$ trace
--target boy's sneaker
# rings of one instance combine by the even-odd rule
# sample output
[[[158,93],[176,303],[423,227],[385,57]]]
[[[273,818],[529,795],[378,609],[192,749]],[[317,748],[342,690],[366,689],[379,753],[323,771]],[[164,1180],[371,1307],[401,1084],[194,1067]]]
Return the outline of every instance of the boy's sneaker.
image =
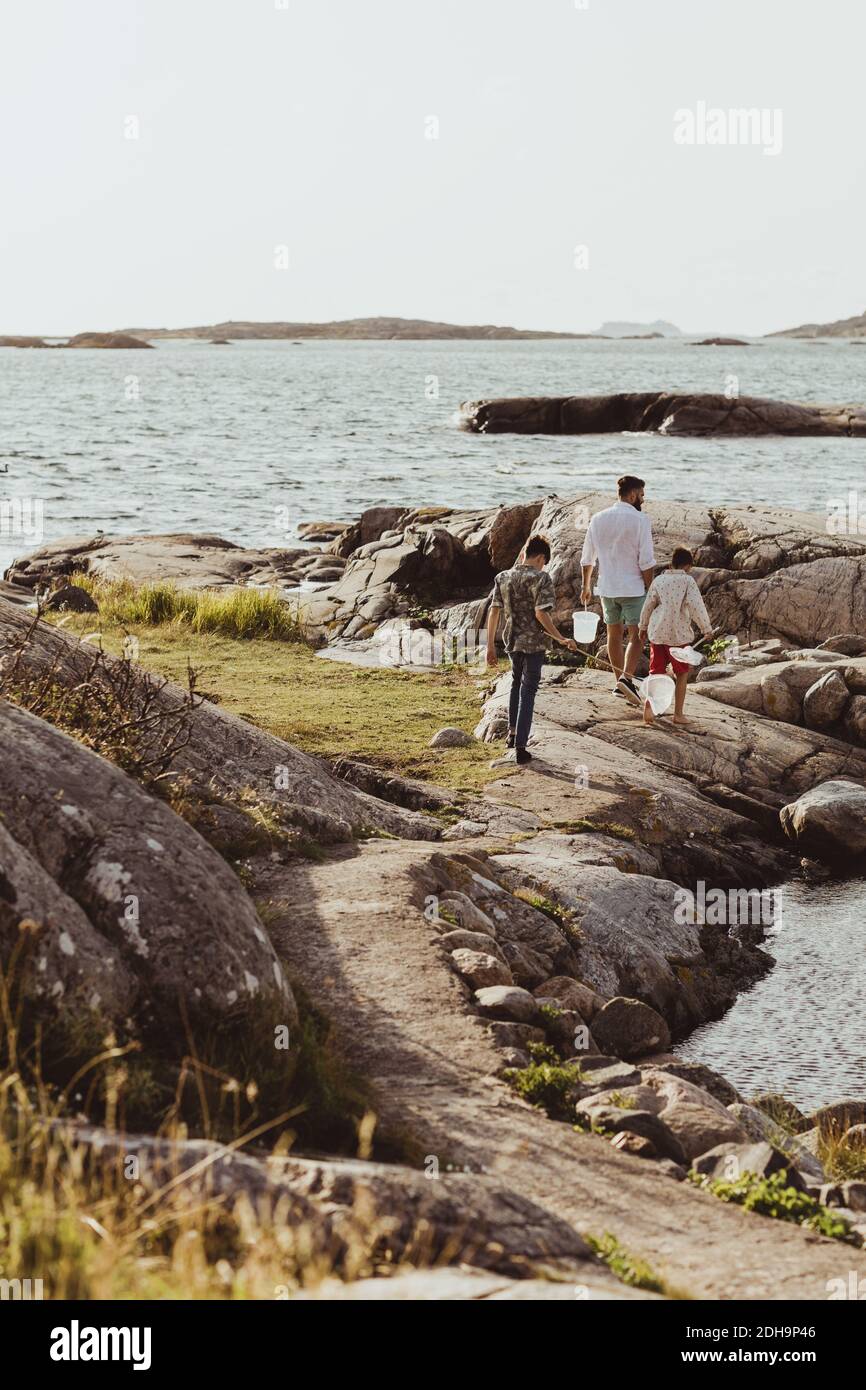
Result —
[[[638,691],[633,680],[630,676],[624,675],[619,679],[617,685],[618,691],[633,704],[637,706],[641,706],[642,702]]]
[[[516,760],[517,764],[526,764],[532,761],[532,755],[528,752],[526,748],[516,748]]]

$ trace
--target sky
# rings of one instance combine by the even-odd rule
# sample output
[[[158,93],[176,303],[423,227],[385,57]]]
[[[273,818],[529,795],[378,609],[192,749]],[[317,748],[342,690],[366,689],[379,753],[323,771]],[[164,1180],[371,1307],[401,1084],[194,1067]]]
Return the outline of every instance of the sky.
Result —
[[[862,61],[866,37],[866,6],[857,0],[521,0],[3,0],[0,17],[0,333],[62,334],[91,329],[196,325],[228,319],[313,320],[389,315],[581,333],[611,319],[672,321],[685,330],[758,333],[861,313],[866,306],[863,236],[866,209]],[[726,114],[743,107],[763,112],[764,127],[745,140]]]

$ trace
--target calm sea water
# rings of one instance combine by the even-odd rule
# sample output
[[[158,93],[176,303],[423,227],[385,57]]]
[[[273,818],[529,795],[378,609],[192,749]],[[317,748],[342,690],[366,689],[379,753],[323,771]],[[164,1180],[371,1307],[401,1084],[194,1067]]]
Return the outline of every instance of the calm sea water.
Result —
[[[762,342],[744,349],[699,348],[671,340],[642,342],[259,342],[220,347],[203,342],[161,342],[150,352],[0,350],[0,469],[0,497],[42,498],[45,540],[96,531],[138,533],[178,530],[211,531],[244,543],[284,545],[300,520],[351,518],[368,505],[383,502],[479,506],[589,488],[607,489],[621,471],[639,471],[653,496],[713,503],[764,502],[824,511],[830,498],[845,496],[863,478],[864,444],[847,440],[678,441],[645,436],[567,437],[475,436],[456,430],[453,416],[460,400],[487,395],[555,394],[657,389],[723,391],[735,374],[741,393],[826,402],[866,401],[866,350],[843,343]],[[0,565],[33,547],[33,539],[0,534]]]
[[[763,1089],[782,1093],[805,1110],[842,1098],[866,1099],[866,1032],[862,1015],[866,991],[866,883],[859,879],[812,886],[801,882],[788,883],[778,890],[776,921],[764,945],[777,961],[773,970],[739,998],[722,1019],[702,1026],[676,1049],[680,1056],[715,1067],[747,1097]]]

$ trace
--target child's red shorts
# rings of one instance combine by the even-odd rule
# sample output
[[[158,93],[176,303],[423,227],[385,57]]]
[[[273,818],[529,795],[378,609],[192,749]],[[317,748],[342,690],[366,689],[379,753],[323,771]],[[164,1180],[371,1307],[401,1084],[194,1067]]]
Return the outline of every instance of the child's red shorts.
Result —
[[[686,673],[692,669],[688,663],[677,660],[671,656],[670,647],[664,644],[650,643],[650,675],[662,675],[666,673],[669,664],[675,674]]]

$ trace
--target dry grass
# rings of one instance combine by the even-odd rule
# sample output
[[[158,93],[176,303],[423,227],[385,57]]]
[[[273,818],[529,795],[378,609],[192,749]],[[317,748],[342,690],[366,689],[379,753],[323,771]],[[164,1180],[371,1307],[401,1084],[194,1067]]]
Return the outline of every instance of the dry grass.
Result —
[[[125,580],[107,581],[76,573],[69,581],[86,589],[99,604],[101,621],[119,627],[168,625],[185,629],[193,633],[215,633],[238,639],[264,638],[286,642],[306,641],[304,626],[297,607],[291,605],[275,590],[251,588],[194,591],[180,588],[167,581],[141,585]]]

